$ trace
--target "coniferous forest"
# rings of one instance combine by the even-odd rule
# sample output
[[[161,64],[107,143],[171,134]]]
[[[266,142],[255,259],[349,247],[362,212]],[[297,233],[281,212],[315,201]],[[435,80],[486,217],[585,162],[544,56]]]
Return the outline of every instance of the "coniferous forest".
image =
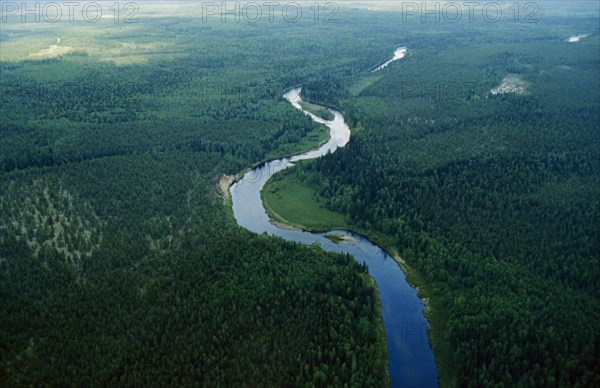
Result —
[[[580,46],[551,39],[551,33],[537,35],[507,34],[504,41],[475,44],[462,38],[420,43],[403,62],[388,69],[385,75],[364,87],[362,79],[335,98],[356,129],[348,146],[332,154],[276,176],[273,183],[295,181],[311,188],[325,208],[343,214],[350,227],[387,237],[387,244],[423,277],[441,323],[434,331],[438,341],[451,349],[444,361],[459,386],[521,385],[526,386],[594,386],[600,383],[600,182],[600,54],[598,39]],[[516,74],[529,85],[525,94],[493,94],[489,92],[508,74]]]
[[[233,176],[262,161],[311,149],[327,138],[325,130],[282,98],[284,89],[301,84],[305,99],[341,109],[353,132],[348,145],[320,159],[304,162],[275,176],[273,184],[292,180],[305,187],[324,208],[341,214],[350,228],[382,237],[383,247],[398,253],[415,274],[435,316],[430,337],[443,386],[598,386],[600,381],[600,33],[597,4],[574,9],[567,2],[540,3],[535,24],[511,17],[501,21],[427,22],[393,8],[338,3],[334,19],[327,8],[320,15],[303,3],[304,15],[294,22],[278,17],[257,22],[202,16],[200,3],[140,3],[136,24],[102,18],[97,22],[23,23],[19,15],[3,17],[0,32],[0,386],[373,386],[390,386],[378,288],[365,267],[352,257],[249,232],[236,224],[227,191],[218,187],[223,175]],[[403,44],[408,56],[376,73],[369,72]],[[507,81],[517,86],[507,92],[491,92]],[[588,34],[578,42],[568,42],[570,35]]]

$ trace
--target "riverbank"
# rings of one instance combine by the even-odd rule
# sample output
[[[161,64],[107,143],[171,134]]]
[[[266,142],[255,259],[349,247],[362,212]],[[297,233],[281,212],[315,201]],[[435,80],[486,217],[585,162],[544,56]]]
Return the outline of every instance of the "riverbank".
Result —
[[[304,135],[300,140],[300,141],[294,144],[287,144],[274,151],[267,154],[265,160],[259,163],[291,156],[311,150],[319,147],[329,140],[329,130],[324,124],[316,124],[315,128]]]
[[[455,387],[455,376],[450,345],[444,338],[445,327],[447,320],[447,311],[444,307],[442,297],[435,292],[434,285],[427,283],[421,273],[403,260],[399,253],[393,238],[376,231],[361,229],[347,222],[344,215],[325,208],[325,200],[319,197],[318,193],[291,175],[280,174],[276,179],[270,179],[265,185],[261,193],[263,204],[270,218],[280,225],[285,225],[311,232],[323,232],[331,230],[348,230],[362,235],[386,251],[393,258],[403,271],[409,284],[417,290],[419,298],[425,303],[424,314],[430,326],[428,333],[429,341],[434,353],[435,362],[439,373],[439,383],[441,387]]]
[[[311,113],[318,117],[322,118],[324,120],[330,121],[334,119],[334,117],[333,113],[329,110],[321,106],[307,102],[303,101],[299,103],[303,110]]]
[[[316,128],[305,135],[299,143],[295,144],[290,144],[278,150],[267,154],[265,158],[249,167],[241,172],[233,175],[222,175],[217,184],[217,193],[223,200],[226,205],[231,209],[231,196],[230,192],[231,186],[239,180],[243,178],[244,174],[260,165],[267,163],[273,160],[290,157],[319,147],[327,142],[329,138],[329,129],[324,125],[318,124]],[[286,224],[281,227],[288,227]]]

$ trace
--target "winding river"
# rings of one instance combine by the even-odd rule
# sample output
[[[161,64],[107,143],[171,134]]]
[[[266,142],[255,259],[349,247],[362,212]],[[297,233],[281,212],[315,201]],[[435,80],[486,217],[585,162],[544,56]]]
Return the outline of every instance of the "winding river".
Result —
[[[317,149],[293,156],[269,161],[249,171],[230,187],[234,216],[240,226],[256,233],[265,233],[308,245],[319,244],[324,250],[352,254],[359,262],[368,264],[370,274],[376,281],[381,301],[384,327],[386,334],[389,363],[388,367],[393,387],[436,387],[438,376],[427,334],[429,325],[423,314],[424,304],[418,297],[416,290],[409,285],[402,270],[389,254],[362,236],[349,231],[336,230],[323,233],[314,233],[283,228],[272,223],[262,203],[260,192],[269,178],[277,172],[294,165],[296,161],[317,158],[346,145],[350,138],[350,130],[340,112],[331,109],[335,119],[328,122],[308,112],[302,111],[316,122],[325,124],[330,130],[330,139]],[[302,110],[301,106],[300,87],[285,92],[284,97],[296,108]],[[333,233],[351,237],[337,245],[323,236]]]

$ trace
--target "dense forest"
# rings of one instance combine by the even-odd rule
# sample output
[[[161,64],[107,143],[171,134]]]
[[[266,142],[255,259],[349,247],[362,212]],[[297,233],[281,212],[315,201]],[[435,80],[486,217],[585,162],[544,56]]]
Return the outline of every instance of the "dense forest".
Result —
[[[526,386],[595,386],[600,384],[600,162],[600,58],[598,34],[575,44],[552,38],[558,27],[540,26],[526,35],[496,26],[488,33],[469,41],[458,37],[438,38],[437,42],[410,41],[408,57],[384,70],[382,75],[357,77],[328,101],[341,107],[355,129],[349,145],[335,153],[283,173],[275,180],[301,182],[312,189],[326,208],[344,214],[348,223],[359,230],[389,237],[402,258],[423,276],[432,297],[442,301],[435,306],[444,317],[444,327],[433,327],[451,347],[450,368],[457,371],[455,381],[461,386],[521,385]],[[491,92],[509,76],[527,86],[523,92],[495,93]],[[566,19],[553,21],[561,26],[571,24],[597,32],[598,20]]]
[[[261,25],[250,35],[247,27],[195,19],[159,17],[141,20],[133,29],[117,25],[49,26],[40,30],[21,24],[2,26],[0,137],[0,386],[45,385],[99,386],[108,385],[301,386],[389,386],[386,349],[377,291],[365,268],[350,257],[248,232],[237,226],[217,184],[222,174],[232,174],[266,158],[311,148],[322,139],[323,130],[282,98],[284,89],[322,72],[331,42],[305,38],[319,35],[325,27],[306,22],[302,25]],[[61,34],[61,45],[79,47],[75,51],[53,58],[19,58],[21,49],[56,43],[56,34]],[[335,66],[347,72],[364,68],[370,60],[359,55],[359,46],[348,46],[344,57],[355,59]],[[181,47],[173,53],[148,51],[147,45],[156,40]],[[310,49],[320,62],[301,55]],[[109,57],[123,44],[128,49]],[[101,31],[108,39],[95,38]]]
[[[100,159],[72,166],[15,174],[11,182],[3,182],[2,216],[14,221],[3,228],[2,241],[2,386],[38,384],[61,385],[148,385],[188,385],[198,380],[208,385],[300,385],[305,382],[369,384],[382,385],[385,381],[385,351],[379,331],[377,291],[365,280],[365,269],[348,257],[331,254],[239,230],[205,190],[211,182],[197,171],[210,170],[217,158],[188,152]]]
[[[390,384],[378,296],[367,269],[349,257],[248,232],[237,226],[217,184],[222,174],[234,174],[262,160],[299,151],[317,143],[323,130],[281,98],[284,88],[302,84],[305,98],[341,107],[354,129],[350,144],[333,154],[289,171],[314,190],[329,209],[342,213],[354,226],[388,235],[409,264],[420,271],[445,306],[447,318],[439,330],[450,344],[459,385],[598,385],[600,351],[598,155],[598,17],[565,18],[558,12],[540,16],[541,24],[503,23],[422,23],[416,18],[403,23],[399,12],[369,11],[340,6],[338,24],[315,21],[310,12],[298,22],[233,23],[187,16],[141,15],[138,23],[2,23],[0,42],[0,386],[42,385],[385,386]],[[374,75],[367,72],[402,44],[409,48],[409,57]],[[527,85],[524,95],[489,93],[512,73]],[[564,41],[574,33],[594,33],[576,45]],[[62,55],[50,55],[53,46],[63,47]]]

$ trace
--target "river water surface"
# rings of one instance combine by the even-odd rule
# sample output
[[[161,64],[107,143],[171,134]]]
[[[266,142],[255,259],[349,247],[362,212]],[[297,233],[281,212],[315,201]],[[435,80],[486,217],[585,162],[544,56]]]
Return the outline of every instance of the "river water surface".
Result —
[[[335,118],[328,122],[305,111],[313,120],[329,127],[331,137],[327,142],[317,149],[290,157],[270,161],[247,172],[242,178],[232,185],[230,190],[232,198],[234,216],[240,226],[256,233],[265,233],[307,245],[318,244],[325,250],[352,254],[357,261],[367,264],[370,274],[376,281],[381,301],[384,327],[386,334],[389,363],[388,367],[393,387],[436,387],[438,376],[432,352],[427,338],[428,323],[423,314],[424,304],[418,297],[416,290],[407,283],[404,273],[389,254],[362,236],[348,231],[335,230],[324,233],[316,233],[280,228],[271,222],[262,203],[260,192],[267,180],[275,173],[292,166],[295,161],[317,158],[346,145],[350,137],[350,130],[340,112],[332,110]],[[300,88],[294,88],[285,93],[284,97],[296,108],[300,109]],[[333,233],[353,237],[337,245],[322,236]]]

